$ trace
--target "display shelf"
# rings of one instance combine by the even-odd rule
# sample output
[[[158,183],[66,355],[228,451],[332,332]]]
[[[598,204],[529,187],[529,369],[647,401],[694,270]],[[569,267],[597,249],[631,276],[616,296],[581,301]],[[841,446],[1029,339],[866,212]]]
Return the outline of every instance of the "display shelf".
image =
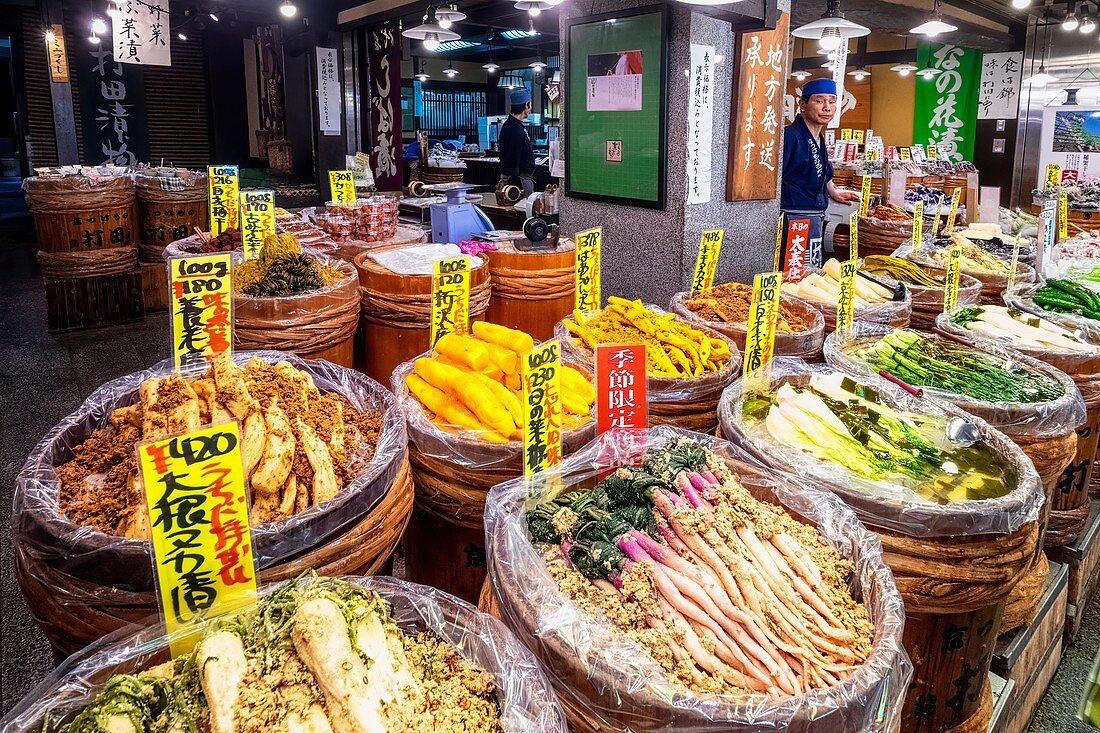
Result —
[[[1093,500],[1090,509],[1090,513],[1084,529],[1075,541],[1068,545],[1047,550],[1048,558],[1068,566],[1068,585],[1064,639],[1066,644],[1071,643],[1077,636],[1087,605],[1093,598],[1100,582],[1100,574],[1096,573],[1100,565],[1100,501]]]
[[[153,263],[141,262],[141,276],[144,308],[146,313],[165,311],[169,309],[169,296],[167,268],[165,263]]]
[[[1015,722],[1012,715],[1006,715],[1012,710],[1012,705],[1016,697],[1016,683],[1012,680],[1004,678],[995,673],[989,672],[989,685],[993,700],[993,709],[988,728],[989,733],[1003,733],[1008,725]]]

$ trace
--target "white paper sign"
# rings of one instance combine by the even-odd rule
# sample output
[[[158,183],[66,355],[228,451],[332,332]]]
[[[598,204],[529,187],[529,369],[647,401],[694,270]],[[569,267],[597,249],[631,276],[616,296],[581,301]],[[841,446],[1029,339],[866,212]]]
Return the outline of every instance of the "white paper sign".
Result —
[[[714,46],[691,44],[689,84],[690,96],[688,115],[687,161],[687,204],[697,204],[711,201],[714,84],[716,80],[714,72],[714,57],[716,50]]]
[[[340,134],[342,111],[340,85],[338,76],[337,49],[317,47],[317,80],[319,117],[319,128],[322,133],[328,135]]]
[[[171,66],[171,53],[169,0],[125,0],[116,5],[112,18],[113,40],[113,58],[120,63]]]
[[[832,64],[832,78],[836,84],[838,104],[836,106],[834,118],[826,127],[832,128],[839,128],[842,115],[847,111],[845,102],[847,101],[846,96],[844,84],[846,72],[848,50],[847,41],[843,40],[836,51],[837,58]],[[854,96],[852,96],[852,106],[854,107]]]
[[[983,54],[979,91],[978,119],[1013,119],[1017,117],[1022,78],[1023,60],[1023,51],[1018,52],[988,53]]]

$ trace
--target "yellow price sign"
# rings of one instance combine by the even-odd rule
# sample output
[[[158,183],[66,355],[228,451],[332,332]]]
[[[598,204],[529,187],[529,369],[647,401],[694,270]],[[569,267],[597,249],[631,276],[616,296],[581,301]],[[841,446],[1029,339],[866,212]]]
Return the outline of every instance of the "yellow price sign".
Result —
[[[170,291],[170,307],[174,365],[177,370],[203,369],[206,364],[206,357],[231,350],[233,337],[232,277],[230,252],[171,259],[169,263]]]
[[[872,176],[868,174],[862,176],[861,189],[861,196],[859,208],[859,216],[866,216],[869,206],[871,196]]]
[[[962,190],[962,187],[956,187],[953,192],[951,200],[951,205],[948,217],[947,226],[945,234],[949,237],[953,233],[960,203]]]
[[[230,422],[139,445],[136,450],[146,497],[160,603],[168,634],[182,631],[216,615],[241,608],[255,601],[257,587],[238,425]],[[187,654],[197,635],[189,635],[172,643],[172,654]]]
[[[950,245],[949,251],[949,258],[945,278],[944,301],[944,312],[948,313],[954,310],[957,304],[957,300],[960,276],[962,253],[962,243]]]
[[[329,176],[331,196],[331,201],[339,203],[353,203],[357,200],[353,175],[351,170],[335,170],[329,171]]]
[[[754,278],[752,299],[749,313],[743,367],[743,372],[746,376],[759,370],[770,363],[774,354],[774,341],[778,319],[781,284],[783,276],[781,272],[776,272],[757,274]]]
[[[917,201],[914,205],[914,212],[912,222],[912,232],[911,247],[914,252],[920,251],[922,246],[923,232],[923,224],[924,210],[923,201]]]
[[[843,128],[841,131],[841,135],[840,139],[843,141],[848,141],[853,139],[853,130],[850,128]]]
[[[852,139],[856,142],[860,144],[865,143],[864,130],[852,130]]]
[[[852,212],[849,216],[849,224],[850,228],[849,241],[849,255],[850,259],[854,260],[858,259],[858,234],[859,216],[858,212]]]
[[[430,342],[433,348],[439,338],[447,334],[466,335],[469,331],[470,256],[463,255],[456,257],[438,260],[433,263],[432,311]]]
[[[1051,163],[1046,166],[1045,181],[1045,188],[1052,188],[1061,185],[1061,166],[1056,163]]]
[[[850,331],[854,316],[855,279],[857,271],[857,261],[853,258],[841,264],[841,276],[836,314],[836,330],[840,332],[842,341]]]
[[[1059,226],[1059,239],[1064,239],[1068,237],[1068,192],[1063,188],[1059,194],[1059,206],[1058,210]]]
[[[1014,286],[1019,264],[1019,258],[1022,238],[1020,234],[1017,234],[1013,244],[1013,250],[1008,277],[1006,292],[1011,292]]]
[[[934,143],[928,145],[927,150],[927,156],[929,160],[937,160],[938,156],[938,145]]]
[[[865,135],[865,139],[867,142],[871,142],[873,138],[873,129],[867,129]]]
[[[601,307],[601,260],[602,226],[597,228],[577,233],[575,237],[576,247],[576,274],[575,307],[583,312],[595,311]]]
[[[274,192],[270,190],[264,191],[245,191],[240,193],[241,228],[242,244],[245,259],[255,259],[259,257],[262,251],[264,241],[267,237],[275,234],[275,215]]]
[[[235,165],[230,166],[208,166],[210,228],[211,232],[215,237],[228,229],[239,229],[239,168]]]
[[[773,271],[779,271],[780,267],[781,254],[783,243],[784,228],[785,218],[784,213],[780,211],[777,222],[776,237],[773,265]]]
[[[942,205],[942,198],[937,201],[936,211],[933,222],[933,226],[931,234],[931,238],[934,240],[938,237],[941,223]]]
[[[912,161],[912,149],[909,147],[901,147],[898,151],[901,161]]]
[[[712,287],[719,254],[724,235],[724,229],[705,230],[701,236],[699,250],[692,283],[692,293],[694,294]]]
[[[553,339],[538,346],[523,356],[521,367],[521,375],[524,421],[524,475],[529,476],[544,470],[560,462],[562,457],[562,408],[560,344],[558,339]]]

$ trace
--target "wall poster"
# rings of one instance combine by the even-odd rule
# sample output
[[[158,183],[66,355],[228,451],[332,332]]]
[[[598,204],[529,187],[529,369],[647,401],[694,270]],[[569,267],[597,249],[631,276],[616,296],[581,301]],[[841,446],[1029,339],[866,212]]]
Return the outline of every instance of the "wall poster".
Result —
[[[985,53],[982,58],[982,67],[979,90],[978,109],[978,119],[1015,119],[1018,113],[1020,93],[1022,81],[1023,51],[1000,53]]]
[[[665,160],[667,64],[667,5],[656,5],[567,20],[566,55],[567,92],[566,97],[565,191],[568,196],[606,201],[619,204],[658,208],[665,208]]]
[[[1062,180],[1084,180],[1100,178],[1100,108],[1079,106],[1050,106],[1043,109],[1043,116],[1038,174],[1036,187],[1043,188],[1047,166],[1052,163],[1060,165]]]
[[[120,63],[147,65],[171,65],[170,0],[119,0],[113,4],[112,25],[112,39],[115,59]]]

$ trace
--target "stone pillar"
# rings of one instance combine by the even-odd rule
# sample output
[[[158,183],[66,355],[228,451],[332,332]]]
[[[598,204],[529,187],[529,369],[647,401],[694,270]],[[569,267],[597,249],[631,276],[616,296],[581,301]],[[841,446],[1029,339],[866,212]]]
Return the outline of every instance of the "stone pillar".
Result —
[[[605,299],[609,294],[638,299],[664,307],[675,292],[688,289],[703,230],[725,228],[725,237],[714,282],[751,282],[753,274],[771,270],[778,213],[778,189],[774,200],[729,203],[725,201],[726,165],[729,136],[731,91],[734,74],[734,39],[729,23],[693,12],[687,4],[670,3],[667,95],[666,208],[661,210],[619,205],[562,196],[560,222],[567,233],[603,225],[602,291]],[[688,111],[690,98],[689,81],[683,72],[689,67],[690,43],[713,45],[723,60],[716,67],[712,152],[712,194],[710,203],[686,205]],[[567,79],[568,56],[566,19],[583,15],[576,3],[561,4],[562,78]],[[603,0],[591,12],[600,14],[639,6],[628,0]],[[780,9],[789,11],[789,0],[781,0]]]

